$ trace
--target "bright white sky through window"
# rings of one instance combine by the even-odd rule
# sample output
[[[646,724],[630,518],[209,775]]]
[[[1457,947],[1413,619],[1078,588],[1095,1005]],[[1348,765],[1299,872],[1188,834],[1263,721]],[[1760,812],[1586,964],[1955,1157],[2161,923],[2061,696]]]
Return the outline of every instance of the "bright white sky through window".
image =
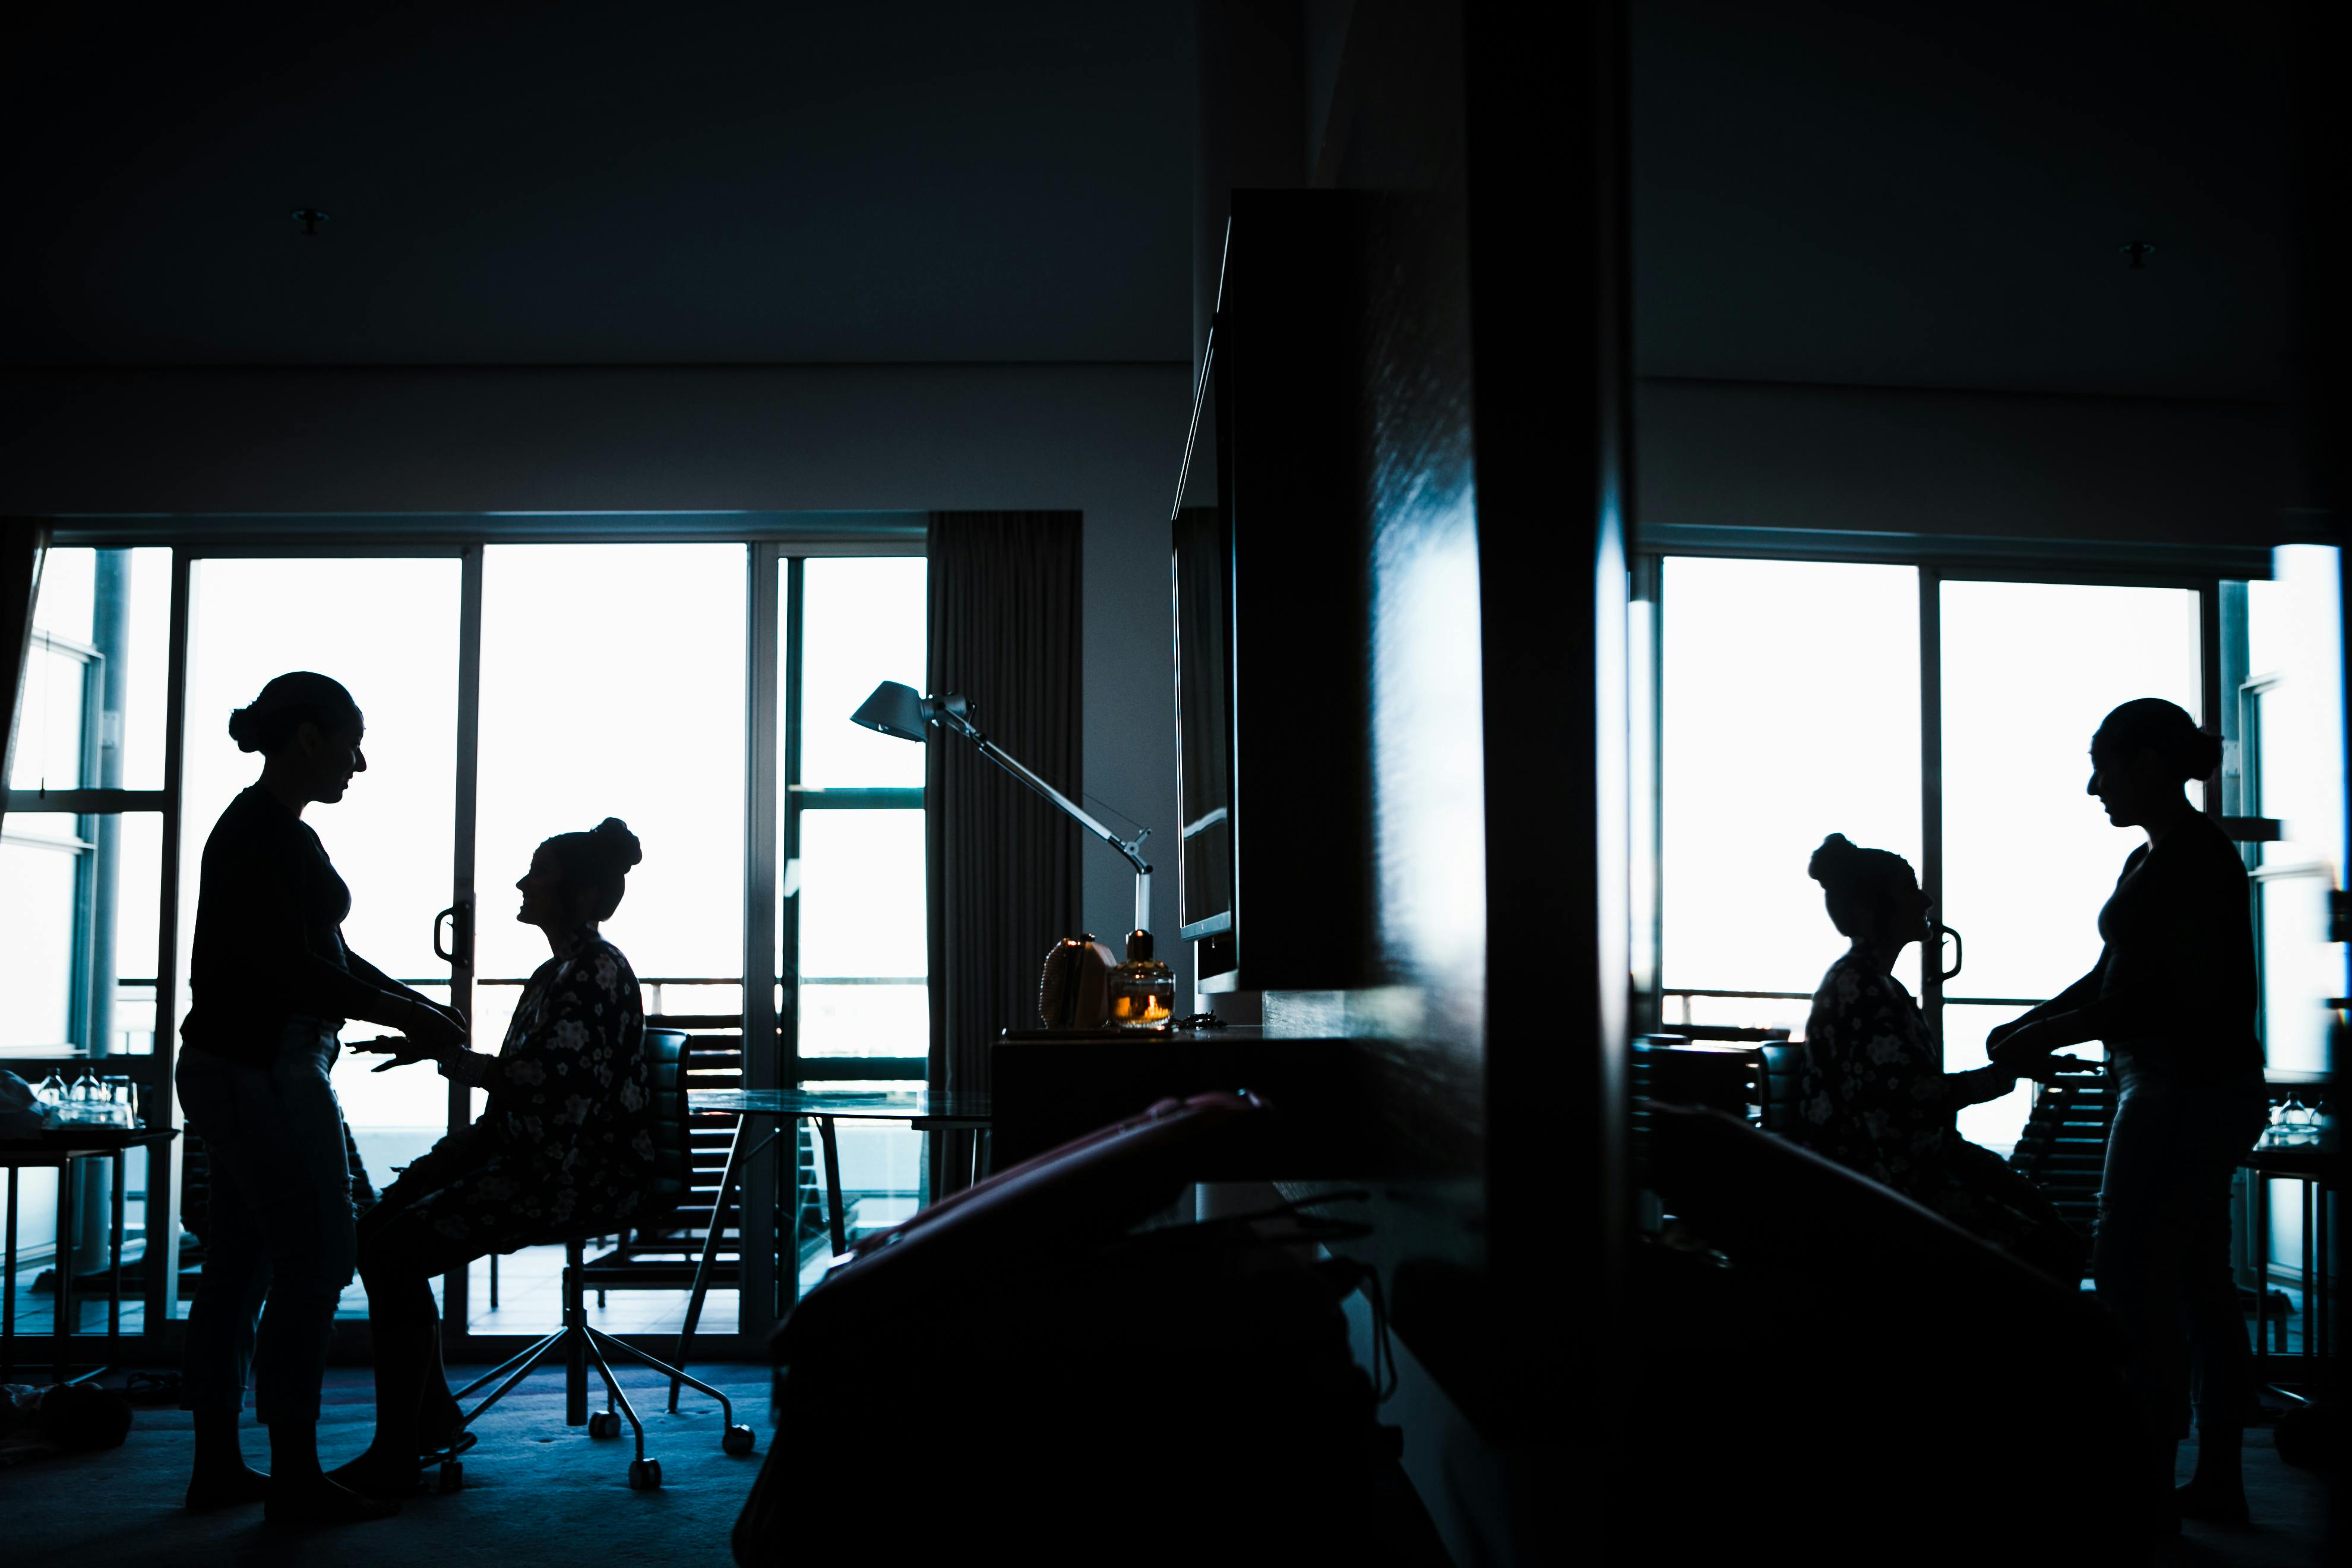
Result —
[[[1846,943],[1828,920],[1819,887],[1805,874],[1810,857],[1830,832],[1919,861],[1920,782],[1917,574],[1912,568],[1868,564],[1673,558],[1664,563],[1663,610],[1663,972],[1666,986],[1811,993]],[[1806,1003],[1754,1003],[1716,1011],[1724,1022],[1785,1023],[1801,1033]],[[1916,994],[1916,949],[1896,973]]]

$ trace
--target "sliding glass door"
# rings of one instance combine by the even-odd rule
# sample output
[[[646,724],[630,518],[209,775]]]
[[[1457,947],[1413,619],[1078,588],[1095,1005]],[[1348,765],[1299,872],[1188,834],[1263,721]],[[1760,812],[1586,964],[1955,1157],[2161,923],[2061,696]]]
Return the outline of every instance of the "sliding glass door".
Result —
[[[2087,790],[2089,738],[2108,710],[2137,697],[2165,698],[2204,722],[2200,594],[2178,588],[1993,581],[1946,581],[1935,585],[1939,598],[1941,918],[1965,934],[1965,969],[1943,986],[1941,1016],[1947,1070],[1983,1066],[1988,1031],[2086,973],[2101,952],[2095,921],[2140,834],[2112,827]],[[2030,1108],[2032,1086],[2021,1083],[2010,1096],[1961,1112],[1962,1135],[2004,1148],[2013,1142]]]
[[[343,556],[206,557],[191,563],[178,931],[184,974],[200,896],[202,851],[212,826],[235,796],[259,775],[261,758],[240,752],[226,732],[229,713],[253,701],[268,680],[289,670],[313,669],[343,682],[365,715],[365,768],[339,804],[311,805],[304,815],[352,891],[352,908],[342,930],[352,949],[383,971],[444,1001],[452,994],[449,962],[436,952],[436,916],[459,900],[453,886],[459,778],[461,559],[444,555],[369,558]],[[446,1085],[427,1068],[375,1073],[375,1060],[346,1050],[332,1078],[362,1164],[376,1186],[432,1145],[448,1128]],[[364,1290],[355,1282],[345,1293],[343,1315],[364,1316]],[[347,1042],[393,1032],[356,1020],[343,1031]],[[200,1189],[205,1173],[200,1158],[187,1167]]]

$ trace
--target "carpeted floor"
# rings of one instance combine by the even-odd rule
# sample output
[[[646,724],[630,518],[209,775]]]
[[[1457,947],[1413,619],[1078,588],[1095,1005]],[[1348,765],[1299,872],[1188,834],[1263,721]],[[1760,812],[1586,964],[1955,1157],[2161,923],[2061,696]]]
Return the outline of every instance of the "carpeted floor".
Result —
[[[663,1485],[657,1491],[632,1492],[625,1476],[634,1448],[625,1422],[618,1440],[601,1441],[563,1425],[561,1369],[541,1371],[479,1422],[480,1443],[465,1458],[465,1489],[446,1496],[425,1492],[391,1521],[327,1531],[299,1531],[265,1524],[258,1506],[194,1517],[182,1509],[192,1441],[189,1416],[174,1409],[141,1406],[122,1448],[0,1470],[0,1559],[14,1568],[63,1563],[80,1568],[323,1563],[357,1568],[377,1563],[622,1568],[629,1564],[727,1564],[729,1532],[756,1475],[769,1436],[767,1369],[747,1365],[695,1369],[735,1400],[736,1419],[759,1434],[758,1450],[745,1458],[721,1453],[721,1419],[714,1402],[686,1390],[677,1416],[660,1414],[667,1384],[622,1371],[622,1382],[646,1425],[646,1454],[661,1461]],[[373,1390],[364,1369],[331,1370],[320,1445],[329,1465],[358,1452],[373,1429]],[[266,1434],[248,1432],[247,1458],[266,1465]]]
[[[70,1563],[76,1568],[205,1568],[215,1563],[262,1568],[312,1563],[353,1568],[380,1564],[497,1564],[499,1568],[626,1568],[632,1564],[728,1564],[730,1533],[770,1439],[766,1368],[740,1365],[697,1369],[735,1400],[736,1419],[753,1427],[760,1442],[752,1457],[729,1458],[719,1449],[720,1416],[711,1402],[687,1391],[677,1416],[659,1414],[667,1386],[644,1373],[621,1375],[647,1427],[647,1453],[662,1461],[663,1487],[637,1493],[625,1485],[629,1436],[604,1442],[563,1426],[561,1372],[541,1372],[479,1422],[480,1444],[466,1457],[466,1489],[453,1495],[421,1494],[391,1521],[327,1531],[267,1526],[257,1507],[192,1517],[181,1508],[192,1439],[188,1416],[173,1409],[140,1406],[130,1438],[121,1449],[0,1470],[0,1561],[14,1568]],[[2157,1554],[2156,1563],[2228,1568],[2298,1568],[2320,1559],[2322,1489],[2318,1477],[2282,1464],[2265,1428],[2248,1433],[2247,1481],[2258,1523],[2243,1530],[2195,1525]],[[330,1371],[320,1447],[331,1465],[357,1452],[372,1430],[373,1390],[362,1368]],[[266,1436],[248,1432],[247,1457],[265,1460]],[[892,1470],[888,1456],[877,1456],[877,1493]],[[2186,1479],[2195,1451],[2184,1445],[2180,1475]]]

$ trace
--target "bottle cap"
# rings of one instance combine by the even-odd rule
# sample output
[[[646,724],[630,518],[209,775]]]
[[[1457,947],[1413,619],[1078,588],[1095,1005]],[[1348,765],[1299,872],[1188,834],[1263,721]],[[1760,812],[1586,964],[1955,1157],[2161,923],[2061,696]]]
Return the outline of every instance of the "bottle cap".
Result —
[[[1153,956],[1153,941],[1150,932],[1140,928],[1129,932],[1126,940],[1127,958],[1130,963],[1150,960]]]

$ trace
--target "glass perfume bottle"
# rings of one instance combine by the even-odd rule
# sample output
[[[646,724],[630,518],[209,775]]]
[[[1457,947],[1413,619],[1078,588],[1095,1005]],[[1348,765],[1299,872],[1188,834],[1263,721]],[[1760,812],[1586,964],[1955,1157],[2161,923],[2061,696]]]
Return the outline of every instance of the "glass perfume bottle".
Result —
[[[1110,1026],[1122,1031],[1163,1031],[1169,1028],[1174,1016],[1174,976],[1169,966],[1153,956],[1152,937],[1141,929],[1131,931],[1127,940],[1127,960],[1111,971],[1108,984]]]

